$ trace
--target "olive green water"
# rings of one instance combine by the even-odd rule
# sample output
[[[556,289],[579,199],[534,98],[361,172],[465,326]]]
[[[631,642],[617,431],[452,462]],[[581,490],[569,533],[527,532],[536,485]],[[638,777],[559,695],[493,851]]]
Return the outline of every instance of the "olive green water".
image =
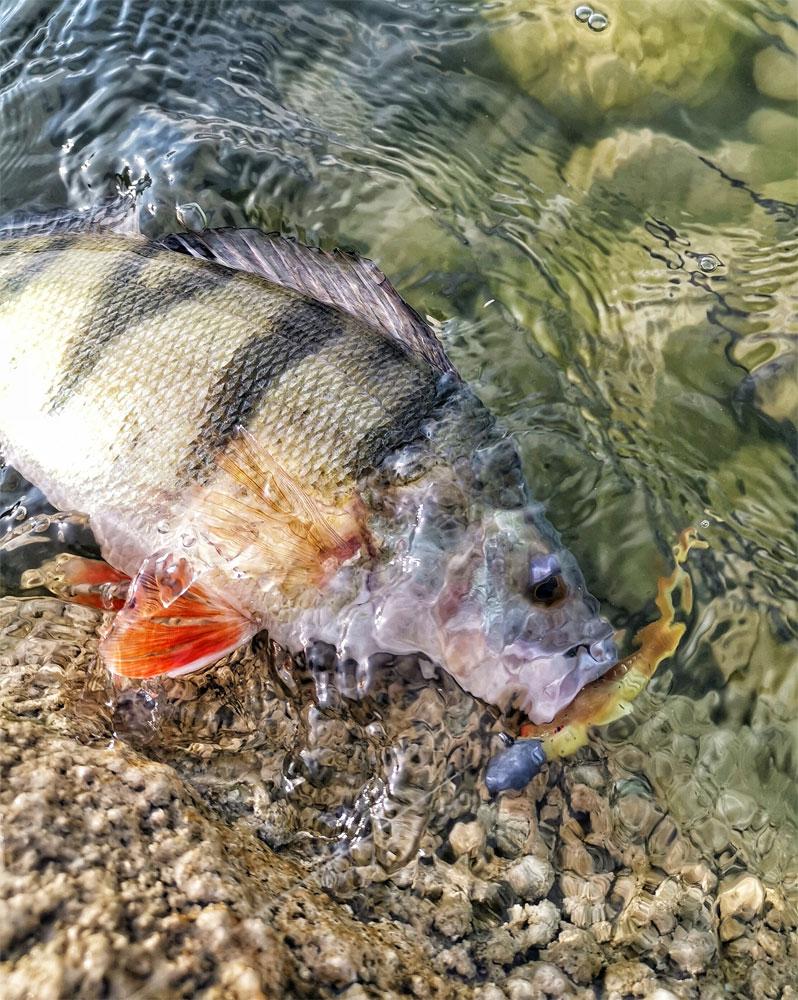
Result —
[[[617,752],[653,787],[659,800],[722,871],[752,870],[766,881],[796,888],[798,707],[798,577],[796,479],[798,296],[798,7],[775,0],[597,4],[609,23],[601,32],[574,16],[576,2],[416,3],[45,3],[0,2],[0,211],[89,204],[121,172],[152,178],[143,196],[145,229],[154,234],[178,228],[175,214],[220,225],[259,225],[329,247],[349,246],[376,260],[414,307],[436,321],[453,361],[520,441],[529,481],[617,627],[636,627],[651,616],[656,579],[669,569],[669,547],[681,529],[695,525],[711,547],[690,557],[696,604],[682,650],[660,673],[632,717],[597,735],[585,759]],[[316,832],[341,828],[318,812],[332,806],[320,795],[291,820]],[[457,799],[425,799],[440,815],[420,817],[443,829]],[[367,750],[359,769],[352,764],[350,804],[371,772]]]

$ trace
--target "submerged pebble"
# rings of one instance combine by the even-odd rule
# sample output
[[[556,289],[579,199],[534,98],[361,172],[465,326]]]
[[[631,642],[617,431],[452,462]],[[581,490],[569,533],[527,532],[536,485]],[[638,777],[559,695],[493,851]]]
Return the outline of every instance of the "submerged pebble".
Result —
[[[671,0],[666,4],[652,0],[623,3],[618,0],[603,0],[600,11],[585,3],[572,8],[574,19],[588,27],[587,31],[575,30],[572,18],[563,18],[562,4],[556,0],[540,0],[531,7],[527,0],[504,0],[486,6],[484,15],[491,23],[491,40],[506,68],[518,86],[565,121],[595,127],[604,115],[630,120],[651,118],[651,114],[678,103],[696,107],[710,102],[722,91],[735,64],[739,27],[730,11],[716,4],[697,5],[687,0]],[[593,35],[610,27],[600,46]],[[534,8],[534,18],[527,15]]]
[[[449,836],[449,840],[455,857],[467,855],[474,857],[481,853],[484,848],[486,837],[484,828],[478,820],[469,822],[458,822],[453,828]]]
[[[754,80],[758,90],[765,96],[785,101],[798,101],[798,72],[796,72],[796,54],[772,45],[756,55],[753,68]]]
[[[525,901],[536,901],[547,895],[554,883],[554,872],[550,863],[546,860],[533,855],[528,855],[512,865],[506,872],[506,878],[511,887],[518,896]]]
[[[314,705],[312,676],[241,652],[207,673],[163,682],[157,708],[146,685],[131,684],[113,696],[94,656],[100,614],[47,599],[24,603],[0,599],[0,704],[3,720],[0,786],[6,859],[17,871],[0,929],[9,957],[0,967],[9,1000],[23,1000],[34,972],[42,991],[90,992],[98,975],[113,995],[268,996],[301,994],[312,981],[318,998],[406,993],[421,998],[592,996],[598,986],[608,998],[712,995],[720,983],[742,996],[779,996],[792,973],[788,941],[795,928],[794,851],[785,842],[764,865],[770,889],[753,872],[725,874],[769,821],[764,815],[727,861],[699,845],[703,826],[686,814],[678,824],[640,778],[657,772],[656,759],[673,765],[671,720],[686,726],[685,700],[669,699],[652,717],[669,734],[660,745],[645,743],[650,726],[625,737],[602,754],[550,765],[546,779],[491,801],[473,780],[496,747],[478,736],[492,724],[473,698],[416,677],[408,666],[372,679],[375,694],[320,710]],[[713,781],[721,768],[727,787],[737,744],[718,739],[700,767]],[[535,759],[534,741],[518,740],[506,753]],[[325,852],[338,813],[352,821]],[[289,700],[277,692],[275,670],[294,686]],[[110,738],[124,714],[128,722],[124,741]],[[682,795],[678,802],[698,809],[699,794]],[[369,740],[389,760],[388,778]],[[30,644],[17,639],[24,622]]]
[[[722,918],[732,918],[743,921],[750,921],[761,912],[764,902],[764,889],[759,879],[752,875],[744,875],[738,878],[722,883],[718,898],[720,913]]]

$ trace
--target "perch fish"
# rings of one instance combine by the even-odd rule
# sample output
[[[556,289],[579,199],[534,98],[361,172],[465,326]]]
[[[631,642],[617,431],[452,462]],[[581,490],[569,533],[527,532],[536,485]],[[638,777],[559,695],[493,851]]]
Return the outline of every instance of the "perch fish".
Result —
[[[379,655],[420,654],[445,668],[467,691],[503,709],[518,708],[538,725],[549,721],[617,661],[612,629],[588,591],[578,565],[531,498],[514,443],[456,371],[431,329],[400,297],[373,263],[345,253],[330,254],[251,229],[174,234],[158,240],[63,216],[11,224],[0,232],[0,451],[59,508],[87,514],[104,562],[62,553],[28,575],[61,596],[116,611],[99,649],[110,671],[137,678],[191,671],[215,661],[263,629],[295,655],[318,643],[330,644],[340,658],[366,665]]]

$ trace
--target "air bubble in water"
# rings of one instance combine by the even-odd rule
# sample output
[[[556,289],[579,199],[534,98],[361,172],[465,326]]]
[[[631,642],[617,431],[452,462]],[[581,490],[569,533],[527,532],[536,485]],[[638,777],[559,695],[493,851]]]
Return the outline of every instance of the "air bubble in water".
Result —
[[[116,585],[111,583],[107,583],[100,586],[99,594],[103,608],[107,610],[113,609],[114,605],[114,599],[117,595],[116,590]]]
[[[198,232],[208,228],[208,220],[201,206],[195,202],[176,205],[175,212],[178,222],[188,230]]]
[[[50,526],[50,518],[44,514],[39,514],[32,518],[29,524],[30,531],[33,533],[40,533],[46,531]]]
[[[606,15],[597,11],[592,13],[587,20],[588,27],[594,31],[600,32],[607,28],[609,21]]]
[[[722,264],[721,260],[713,254],[707,254],[699,257],[698,263],[701,270],[707,273],[713,272],[723,265]]]
[[[581,22],[587,22],[593,13],[593,8],[587,5],[579,5],[574,11],[574,15],[577,20]]]
[[[193,581],[193,575],[190,564],[183,557],[175,559],[170,553],[156,560],[155,573],[155,579],[161,602],[164,608],[168,608],[181,596],[185,593]]]

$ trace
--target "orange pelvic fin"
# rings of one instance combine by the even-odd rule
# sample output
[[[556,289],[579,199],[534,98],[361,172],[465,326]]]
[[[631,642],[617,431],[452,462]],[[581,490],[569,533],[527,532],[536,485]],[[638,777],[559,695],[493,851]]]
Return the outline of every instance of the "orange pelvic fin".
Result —
[[[22,588],[26,589],[43,586],[64,600],[103,610],[120,610],[127,600],[130,578],[102,560],[94,560],[63,552],[36,569],[26,570],[21,579]]]
[[[542,743],[547,759],[569,755],[587,743],[589,727],[599,725],[605,725],[627,714],[631,709],[631,703],[645,688],[659,665],[674,654],[685,631],[685,625],[676,621],[675,593],[679,590],[679,609],[688,615],[692,609],[692,582],[682,566],[692,548],[708,548],[707,543],[698,539],[692,528],[682,532],[673,550],[675,565],[671,575],[659,579],[656,603],[661,617],[642,628],[634,639],[640,646],[604,675],[582,689],[571,704],[564,709],[549,723],[538,725],[530,723],[521,726],[521,736],[536,738]]]
[[[230,559],[255,549],[257,562],[287,590],[302,589],[305,585],[322,583],[341,563],[359,551],[366,541],[356,498],[351,498],[342,505],[330,505],[311,493],[289,473],[242,427],[219,459],[219,466],[234,480],[235,492],[212,492],[202,500],[205,534]]]
[[[116,616],[100,647],[101,657],[110,671],[131,678],[147,678],[165,674],[172,675],[191,672],[217,660],[253,636],[258,630],[258,624],[251,618],[194,582],[191,568],[185,559],[173,558],[170,553],[161,553],[146,560],[133,582],[127,602]]]

